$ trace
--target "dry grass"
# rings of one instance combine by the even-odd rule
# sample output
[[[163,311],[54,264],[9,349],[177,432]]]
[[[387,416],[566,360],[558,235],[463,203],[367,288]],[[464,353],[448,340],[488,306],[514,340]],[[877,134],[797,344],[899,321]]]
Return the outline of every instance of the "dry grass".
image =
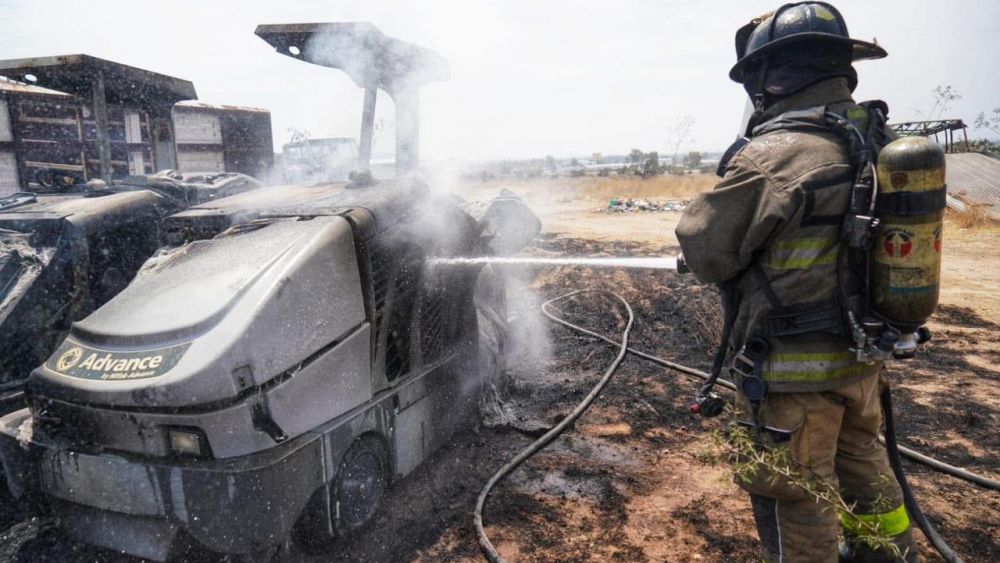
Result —
[[[689,325],[690,330],[698,342],[714,352],[714,348],[720,344],[724,317],[721,305],[721,300],[718,292],[713,286],[705,285],[694,285],[687,289],[683,299],[678,300],[678,305]]]
[[[947,211],[947,218],[957,227],[963,229],[991,227],[997,226],[997,222],[990,218],[984,206],[970,206],[968,211],[964,212],[959,212],[949,208]]]
[[[494,197],[501,188],[512,190],[530,205],[550,203],[585,203],[589,205],[596,201],[605,204],[616,196],[661,201],[673,199],[688,199],[713,188],[718,179],[712,174],[693,174],[684,176],[666,175],[645,179],[633,176],[591,177],[573,177],[522,179],[495,179],[484,182],[476,181],[466,182],[458,186],[456,193],[468,199],[473,200]]]
[[[599,178],[590,179],[586,184],[581,187],[581,195],[600,200],[609,200],[615,197],[626,197],[658,200],[673,199],[689,199],[700,193],[710,190],[717,183],[717,178],[709,174],[694,174],[684,176],[664,175],[646,179],[630,176]]]

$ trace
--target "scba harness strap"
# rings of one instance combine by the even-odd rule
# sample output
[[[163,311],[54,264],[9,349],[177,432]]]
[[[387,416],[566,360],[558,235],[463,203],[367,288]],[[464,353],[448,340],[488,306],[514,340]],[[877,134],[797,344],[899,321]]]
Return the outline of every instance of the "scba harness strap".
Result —
[[[748,269],[755,277],[773,312],[750,331],[753,336],[737,350],[731,368],[734,375],[740,378],[739,384],[756,412],[767,391],[767,383],[761,378],[762,364],[767,361],[770,338],[820,332],[844,336],[850,335],[849,315],[862,316],[867,299],[863,292],[867,284],[861,283],[862,292],[848,290],[844,269],[855,268],[860,279],[868,279],[869,254],[879,222],[873,217],[876,196],[874,163],[881,148],[891,141],[885,130],[888,107],[883,101],[875,100],[847,108],[845,115],[833,112],[826,106],[787,112],[752,128],[749,137],[740,137],[725,151],[716,173],[723,178],[731,161],[754,137],[777,131],[833,132],[845,142],[854,173],[849,208],[843,219],[840,236],[840,251],[835,257],[838,267],[838,295],[829,300],[792,306],[784,305],[774,290],[758,256]],[[690,410],[714,417],[721,409],[705,408],[717,399],[712,389],[720,374],[722,361],[729,349],[728,338],[724,338],[717,353],[710,378],[700,390],[696,405]],[[726,313],[723,334],[727,336],[731,334],[740,300],[733,283],[722,291]],[[908,201],[899,205],[922,209],[926,202]]]
[[[835,132],[846,144],[854,175],[849,208],[843,220],[840,236],[841,252],[836,258],[838,265],[838,278],[847,278],[845,269],[858,271],[852,272],[861,280],[867,279],[868,256],[878,224],[873,215],[875,205],[874,164],[879,152],[890,140],[885,131],[887,105],[880,100],[861,102],[860,107],[848,108],[845,115],[830,111],[828,105],[784,113],[754,128],[752,133],[754,137],[777,131]],[[856,309],[867,303],[867,299],[848,289],[846,279],[838,284],[842,288],[834,299],[789,307],[783,304],[773,288],[760,260],[756,258],[750,268],[774,313],[765,318],[752,333],[759,338],[796,335],[811,332],[821,332],[839,335],[849,335],[848,312],[854,310],[854,314],[860,318],[864,312]],[[897,205],[911,209],[921,209],[936,203],[940,196],[935,194],[919,200],[912,198]]]

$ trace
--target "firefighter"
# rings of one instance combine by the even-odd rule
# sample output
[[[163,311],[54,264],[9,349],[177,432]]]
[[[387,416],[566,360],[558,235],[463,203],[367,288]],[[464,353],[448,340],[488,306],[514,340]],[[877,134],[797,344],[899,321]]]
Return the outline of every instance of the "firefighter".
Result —
[[[888,112],[883,104],[858,105],[851,97],[858,80],[852,61],[886,57],[879,45],[850,38],[842,15],[831,5],[817,1],[789,4],[744,26],[736,34],[737,61],[729,77],[742,84],[756,107],[745,137],[728,150],[720,166],[721,183],[689,204],[676,230],[686,265],[702,282],[719,284],[732,309],[724,359],[738,387],[737,416],[762,448],[787,448],[795,467],[814,488],[795,485],[772,474],[773,468],[761,467],[751,480],[736,479],[748,493],[766,562],[919,560],[900,490],[878,439],[882,420],[878,394],[886,383],[880,362],[857,361],[844,320],[841,286],[863,286],[857,272],[845,271],[841,250],[841,230],[857,170],[843,137],[830,130],[828,115],[840,115],[863,131],[872,126],[873,111]],[[816,496],[826,483],[854,508],[841,515]],[[862,540],[860,530],[871,530],[860,523],[876,524],[880,534],[897,547],[899,554],[884,545],[879,549]],[[871,133],[883,146],[891,139],[881,125]]]

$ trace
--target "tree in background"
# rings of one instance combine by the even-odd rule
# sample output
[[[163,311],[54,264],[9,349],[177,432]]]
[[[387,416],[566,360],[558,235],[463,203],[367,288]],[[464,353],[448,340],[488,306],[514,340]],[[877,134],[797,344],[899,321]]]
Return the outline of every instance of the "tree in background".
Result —
[[[1000,135],[1000,107],[996,107],[988,117],[985,112],[981,112],[976,118],[973,125],[978,129],[983,128],[987,129],[999,135]]]
[[[673,120],[667,127],[667,147],[672,149],[673,159],[672,164],[678,164],[681,146],[690,141],[690,137],[695,121],[693,116],[689,115],[683,115]]]
[[[697,151],[691,151],[684,157],[683,162],[684,166],[689,169],[699,169],[703,156],[701,152]]]
[[[642,166],[645,154],[642,150],[633,148],[627,156],[628,163],[627,172],[634,175],[641,175],[642,171]]]
[[[640,177],[647,178],[660,174],[661,170],[659,163],[659,158],[657,150],[644,154],[644,159],[640,173]]]
[[[982,111],[976,118],[973,123],[976,129],[986,129],[996,134],[1000,135],[1000,107],[995,107],[989,115]],[[1000,157],[1000,145],[996,142],[986,139],[979,139],[969,143],[970,150],[981,152],[995,156]]]
[[[556,161],[554,157],[548,154],[545,158],[546,166],[549,171],[554,173],[556,170]]]
[[[962,95],[957,92],[951,85],[938,85],[932,92],[934,98],[934,102],[930,110],[926,113],[916,108],[915,112],[927,120],[937,120],[941,119],[945,112],[949,110],[953,102],[962,99]]]

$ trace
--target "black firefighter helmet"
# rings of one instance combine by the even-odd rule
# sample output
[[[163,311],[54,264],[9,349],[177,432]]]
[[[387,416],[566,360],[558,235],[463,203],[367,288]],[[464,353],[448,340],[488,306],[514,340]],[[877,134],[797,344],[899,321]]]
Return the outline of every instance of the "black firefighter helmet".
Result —
[[[888,53],[876,43],[852,39],[849,35],[844,18],[834,6],[824,2],[801,2],[782,6],[774,12],[756,18],[738,30],[735,37],[737,61],[728,75],[735,82],[745,82],[745,69],[757,61],[777,52],[794,49],[806,44],[851,47],[851,61],[884,58]]]

